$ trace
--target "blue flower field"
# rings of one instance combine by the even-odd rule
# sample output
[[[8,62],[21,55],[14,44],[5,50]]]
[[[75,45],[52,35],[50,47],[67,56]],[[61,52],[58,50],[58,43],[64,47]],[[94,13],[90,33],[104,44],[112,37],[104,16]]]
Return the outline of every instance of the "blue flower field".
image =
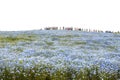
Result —
[[[34,30],[30,31],[1,31],[0,34],[0,80],[120,80],[120,34],[114,33],[93,32],[74,31],[62,30]]]

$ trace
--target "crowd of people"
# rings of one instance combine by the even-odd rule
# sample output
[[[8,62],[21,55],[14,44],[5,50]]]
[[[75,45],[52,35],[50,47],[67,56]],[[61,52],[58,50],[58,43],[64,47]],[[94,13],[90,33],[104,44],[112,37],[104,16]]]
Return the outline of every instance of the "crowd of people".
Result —
[[[105,31],[93,29],[85,29],[77,27],[44,27],[46,28],[42,28],[42,30],[74,30],[72,31],[76,30],[74,31],[80,31],[93,32],[100,32],[111,33],[115,33],[112,31]],[[120,33],[119,31],[116,33]]]

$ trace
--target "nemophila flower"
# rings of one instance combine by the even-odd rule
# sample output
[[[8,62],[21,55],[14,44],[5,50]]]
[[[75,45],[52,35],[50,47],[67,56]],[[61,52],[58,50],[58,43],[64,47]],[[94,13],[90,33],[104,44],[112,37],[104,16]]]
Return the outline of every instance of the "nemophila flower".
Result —
[[[23,36],[22,39],[26,38],[26,41],[20,41],[19,41],[12,45],[10,44],[6,44],[5,42],[6,46],[1,48],[0,49],[0,68],[3,67],[1,68],[7,67],[7,66],[12,68],[15,66],[21,66],[27,68],[33,67],[36,66],[40,69],[47,66],[51,67],[51,65],[53,66],[52,68],[54,69],[50,70],[47,67],[46,71],[51,71],[52,74],[55,70],[63,69],[67,70],[68,67],[70,67],[79,71],[81,69],[86,67],[90,68],[92,65],[99,66],[100,70],[111,71],[117,71],[119,68],[120,54],[119,56],[120,51],[119,46],[120,42],[119,37],[115,37],[120,35],[113,35],[102,33],[88,33],[84,32],[66,31],[35,31],[31,32],[27,31],[29,32],[15,32],[14,34],[12,33],[5,33],[6,37],[10,35],[14,37],[20,36],[22,34],[26,35],[30,35],[34,34],[35,38],[33,41],[27,41],[30,38]],[[85,43],[84,45],[79,44],[75,45],[68,45],[75,42],[76,41],[86,42]],[[46,45],[45,41],[50,42],[52,41],[54,45]],[[118,47],[109,47],[107,50],[108,45],[116,46]],[[112,48],[116,48],[117,52],[113,51],[115,50],[112,51]],[[60,41],[64,43],[66,44],[64,45],[62,45],[59,43]],[[20,49],[22,49],[22,51],[18,53],[16,51]],[[66,39],[67,41],[64,40]]]
[[[29,53],[30,54],[35,53],[35,50],[31,49],[27,49],[29,50],[24,50],[25,53]]]

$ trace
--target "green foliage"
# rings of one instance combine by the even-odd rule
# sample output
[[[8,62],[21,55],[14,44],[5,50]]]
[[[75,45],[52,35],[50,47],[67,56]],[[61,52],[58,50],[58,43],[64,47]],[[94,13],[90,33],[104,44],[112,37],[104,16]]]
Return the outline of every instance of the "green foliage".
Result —
[[[4,35],[0,36],[0,42],[2,43],[4,43],[9,42],[7,43],[11,42],[9,43],[13,42],[24,41],[33,41],[35,37],[36,36],[31,35],[27,35],[23,34],[25,35],[22,34],[21,35],[13,36],[8,35],[6,36],[2,36]]]
[[[116,46],[107,46],[107,50],[110,51],[115,51],[116,50]]]
[[[14,46],[12,45],[16,45],[17,42],[27,42],[25,43],[30,42],[35,40],[35,36],[31,35],[27,35],[23,34],[25,35],[21,34],[16,36],[6,35],[0,35],[0,48],[4,48],[5,47],[9,45],[7,44]],[[16,49],[15,52],[17,51],[18,52],[22,52],[24,50],[20,49]]]
[[[14,70],[12,71],[8,68],[0,69],[0,79],[3,80],[116,80],[120,79],[120,78],[119,74],[120,75],[119,71],[115,73],[100,72],[97,67],[87,68],[83,69],[79,71],[74,70],[76,69],[70,68],[69,67],[66,69],[59,69],[55,70],[53,68],[48,66],[49,67],[45,66],[44,68],[39,69],[36,67],[35,67],[28,69],[23,68],[19,67],[14,68]],[[53,72],[52,72],[53,70],[55,71]]]
[[[45,42],[48,46],[52,46],[54,43],[55,42],[51,42],[45,41]]]
[[[82,45],[86,45],[87,43],[83,41],[74,41],[62,40],[60,43],[61,45],[66,46],[75,46]]]
[[[63,36],[58,36],[58,38],[71,38],[75,36],[70,35],[65,35]]]
[[[86,43],[87,42],[80,41],[76,41],[72,44],[79,45],[85,45]]]
[[[0,42],[13,42],[19,40],[19,38],[13,37],[0,37]]]

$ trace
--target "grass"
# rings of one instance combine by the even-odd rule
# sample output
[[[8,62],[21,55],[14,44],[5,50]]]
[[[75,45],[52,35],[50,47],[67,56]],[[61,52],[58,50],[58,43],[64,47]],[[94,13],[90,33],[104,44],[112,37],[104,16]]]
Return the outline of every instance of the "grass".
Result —
[[[116,80],[120,79],[120,73],[119,71],[115,73],[100,72],[97,67],[85,68],[83,70],[77,71],[75,69],[67,67],[69,68],[65,69],[67,70],[61,69],[62,70],[58,69],[53,72],[51,71],[55,69],[51,67],[46,67],[48,66],[44,67],[40,69],[39,69],[36,67],[28,69],[18,67],[14,68],[13,72],[12,70],[11,72],[9,68],[0,69],[0,79],[3,80]]]
[[[116,50],[116,46],[107,46],[107,49],[110,51],[115,51]]]
[[[14,36],[6,35],[8,36],[4,35],[5,36],[1,35],[0,36],[0,48],[3,48],[9,44],[10,45],[16,45],[17,42],[30,42],[34,40],[35,40],[36,37],[33,35],[29,35],[23,34],[25,35],[21,34],[20,35]]]
[[[20,53],[24,51],[23,50],[22,48],[18,48],[14,49],[10,52],[12,52],[12,51],[16,53]]]
[[[58,36],[58,38],[73,38],[75,36],[69,35],[66,35],[62,36]]]
[[[85,45],[86,43],[87,42],[80,41],[76,41],[72,44],[79,45]]]
[[[13,37],[0,37],[0,42],[14,42],[19,40],[19,38]]]
[[[11,42],[9,43],[13,42],[24,41],[31,41],[36,37],[33,35],[27,35],[23,34],[25,35],[22,34],[21,35],[13,36],[8,35],[6,36],[0,36],[0,40],[1,44],[3,42]]]
[[[55,42],[51,42],[45,41],[45,42],[48,46],[52,46],[54,43]]]
[[[81,45],[86,45],[87,43],[83,41],[73,41],[65,39],[66,40],[61,40],[60,43],[61,45],[66,46],[73,46],[71,47]]]

